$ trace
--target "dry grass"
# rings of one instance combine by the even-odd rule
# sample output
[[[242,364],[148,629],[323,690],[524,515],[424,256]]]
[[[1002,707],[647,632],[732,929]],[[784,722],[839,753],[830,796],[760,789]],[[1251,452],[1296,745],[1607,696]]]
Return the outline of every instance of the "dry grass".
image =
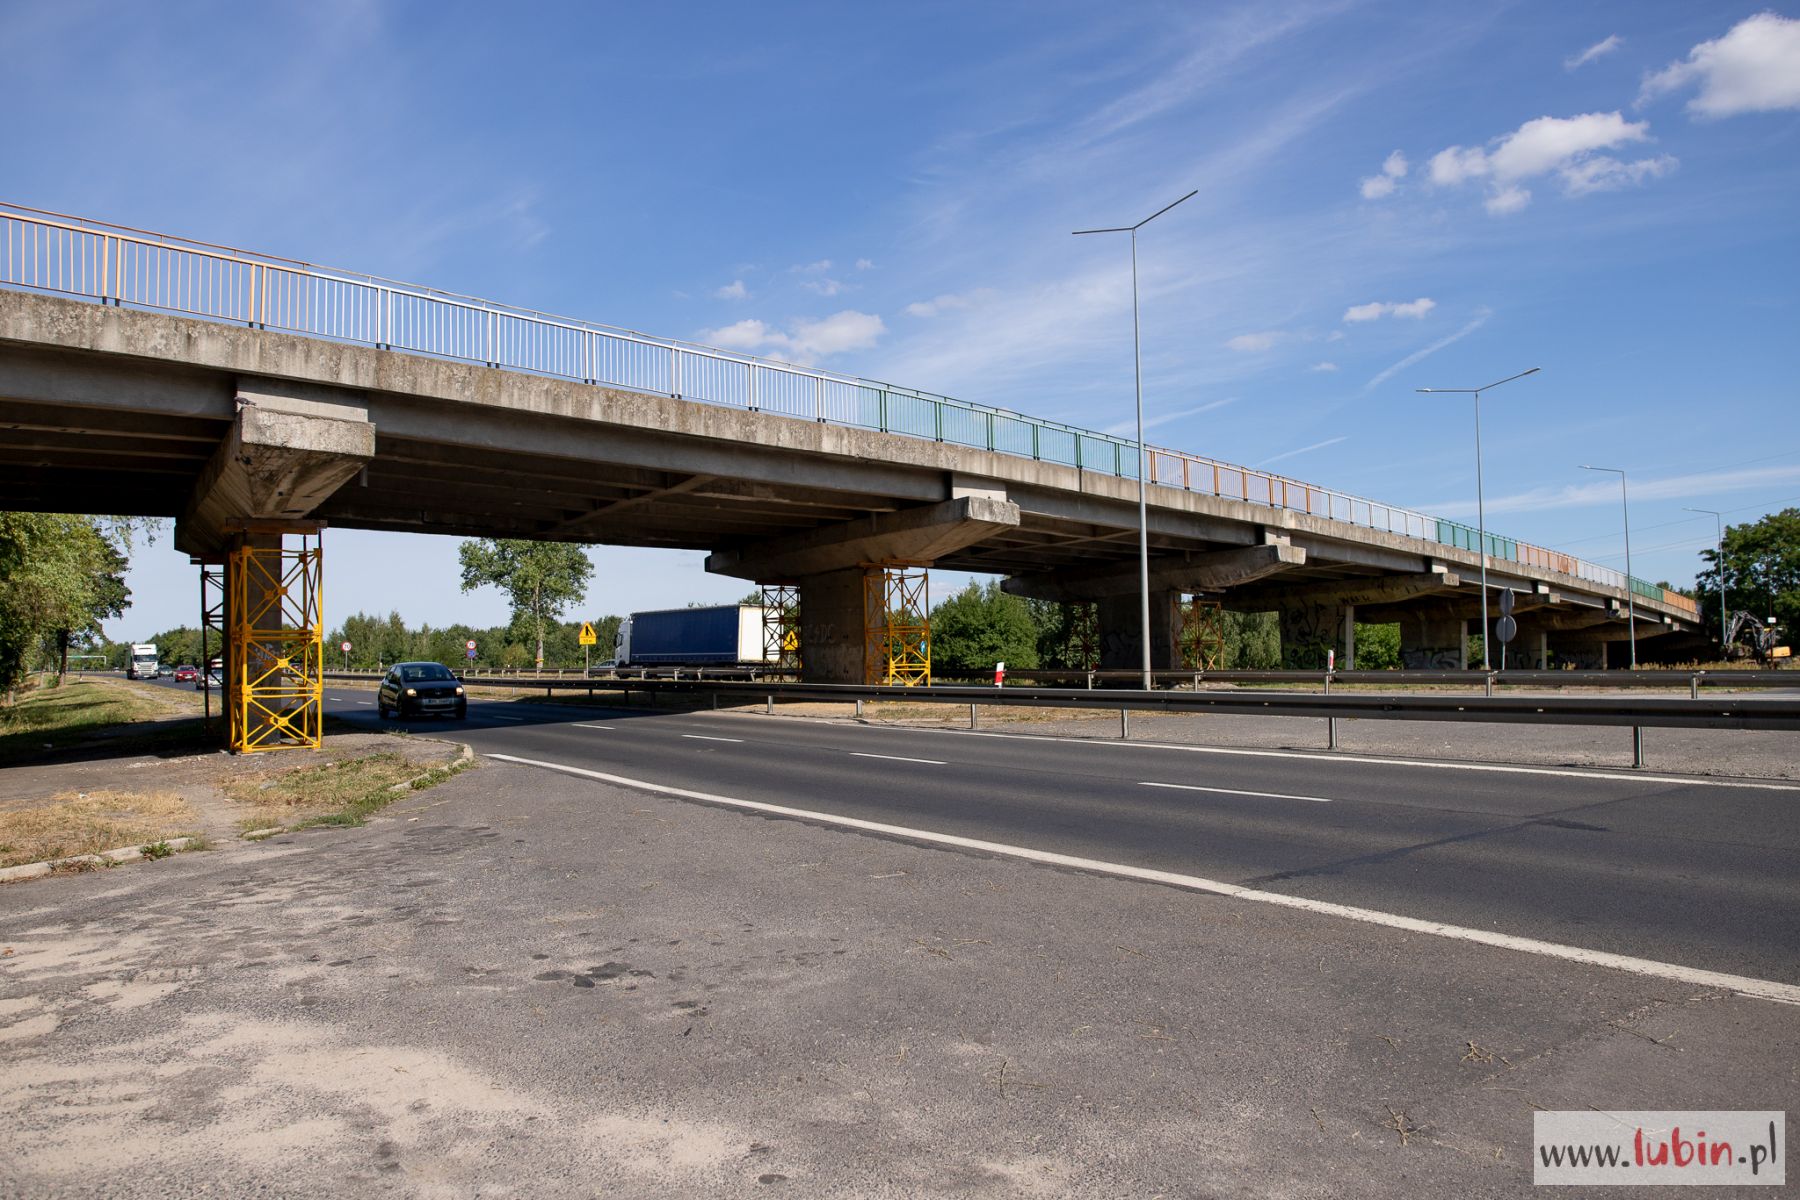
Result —
[[[99,732],[133,724],[193,716],[196,710],[191,699],[179,693],[120,680],[82,680],[34,689],[15,704],[0,707],[0,766],[50,752],[90,741]],[[173,723],[140,735],[127,735],[146,739],[140,748],[153,752],[165,743],[176,749],[203,736],[198,720]],[[109,744],[126,745],[117,735],[108,732]]]
[[[332,763],[237,777],[224,787],[225,794],[235,801],[252,806],[239,821],[240,828],[251,829],[308,824],[355,824],[393,798],[392,787],[418,776],[428,769],[390,751]]]
[[[140,845],[190,834],[199,826],[196,811],[180,796],[171,792],[136,793],[105,790],[84,793],[70,792],[58,794],[41,807],[0,812],[0,868]]]

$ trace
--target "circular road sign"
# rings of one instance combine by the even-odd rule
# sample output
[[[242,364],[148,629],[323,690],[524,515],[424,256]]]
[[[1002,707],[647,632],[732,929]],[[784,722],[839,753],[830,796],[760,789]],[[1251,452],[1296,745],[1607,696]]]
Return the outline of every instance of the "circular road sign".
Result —
[[[474,651],[476,648],[476,642],[472,639],[465,642],[465,649],[469,651]]]
[[[1503,615],[1495,624],[1495,636],[1502,645],[1509,643],[1517,634],[1517,620],[1510,615]]]
[[[352,647],[352,643],[346,640],[341,645],[341,651],[347,653],[351,651]]]

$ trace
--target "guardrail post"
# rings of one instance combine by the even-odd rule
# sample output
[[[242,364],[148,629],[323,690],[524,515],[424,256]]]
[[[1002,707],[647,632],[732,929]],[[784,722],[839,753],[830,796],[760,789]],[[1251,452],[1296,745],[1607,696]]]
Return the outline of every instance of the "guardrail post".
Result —
[[[974,702],[969,705],[970,730],[978,728],[978,707]]]
[[[1690,678],[1690,699],[1698,700],[1699,697],[1700,679],[1700,673],[1695,673]]]
[[[854,702],[855,706],[855,712],[854,714],[857,719],[862,719],[864,716],[864,700],[858,699]]]
[[[773,716],[773,695],[771,694],[766,697],[765,715]]]
[[[1646,767],[1643,726],[1633,726],[1632,732],[1633,736],[1633,767],[1641,768]]]
[[[1484,695],[1490,697],[1493,695],[1494,675],[1490,672],[1484,672]]]
[[[1129,709],[1120,709],[1120,736],[1122,740],[1128,740],[1129,736]]]

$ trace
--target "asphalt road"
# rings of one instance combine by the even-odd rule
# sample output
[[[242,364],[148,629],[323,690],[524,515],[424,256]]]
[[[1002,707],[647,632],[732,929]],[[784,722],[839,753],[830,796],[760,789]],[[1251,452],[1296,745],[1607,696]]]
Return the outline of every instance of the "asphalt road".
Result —
[[[188,1196],[1057,1196],[1506,1197],[1529,1191],[1536,1111],[1797,1109],[1796,1006],[1717,987],[1361,920],[746,813],[623,784],[491,758],[481,768],[398,800],[363,829],[315,829],[119,869],[0,887],[0,1196]],[[403,728],[470,741],[480,750],[679,787],[1194,873],[1381,909],[1673,960],[1687,938],[1696,965],[1786,979],[1793,938],[1759,951],[1741,921],[1782,919],[1781,818],[1792,791],[1425,766],[880,728],[739,714],[614,712],[478,701],[468,722],[410,722]],[[368,693],[333,687],[331,709],[376,728]],[[1705,905],[1731,916],[1702,938]]]
[[[1800,786],[1682,780],[1667,774],[1441,766],[1284,752],[1223,752],[1149,744],[1064,740],[1013,733],[881,728],[735,713],[662,713],[477,700],[466,722],[417,721],[403,726],[458,735],[484,754],[500,753],[688,789],[1205,878],[1445,923],[1790,984],[1800,976]],[[332,685],[326,695],[328,712],[377,729],[371,691]]]

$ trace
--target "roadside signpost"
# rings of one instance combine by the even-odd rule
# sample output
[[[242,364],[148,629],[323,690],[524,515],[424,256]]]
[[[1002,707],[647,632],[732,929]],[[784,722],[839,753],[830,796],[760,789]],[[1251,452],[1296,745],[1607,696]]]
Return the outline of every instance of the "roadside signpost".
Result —
[[[584,656],[584,676],[588,673],[589,667],[590,648],[597,643],[597,635],[592,623],[584,621],[579,634],[579,643],[583,646]]]
[[[477,645],[474,639],[470,639],[465,642],[466,658],[471,661],[475,660],[477,653]]]
[[[352,648],[352,643],[348,640],[341,642],[341,650],[344,656],[344,670],[348,671],[348,655]]]

